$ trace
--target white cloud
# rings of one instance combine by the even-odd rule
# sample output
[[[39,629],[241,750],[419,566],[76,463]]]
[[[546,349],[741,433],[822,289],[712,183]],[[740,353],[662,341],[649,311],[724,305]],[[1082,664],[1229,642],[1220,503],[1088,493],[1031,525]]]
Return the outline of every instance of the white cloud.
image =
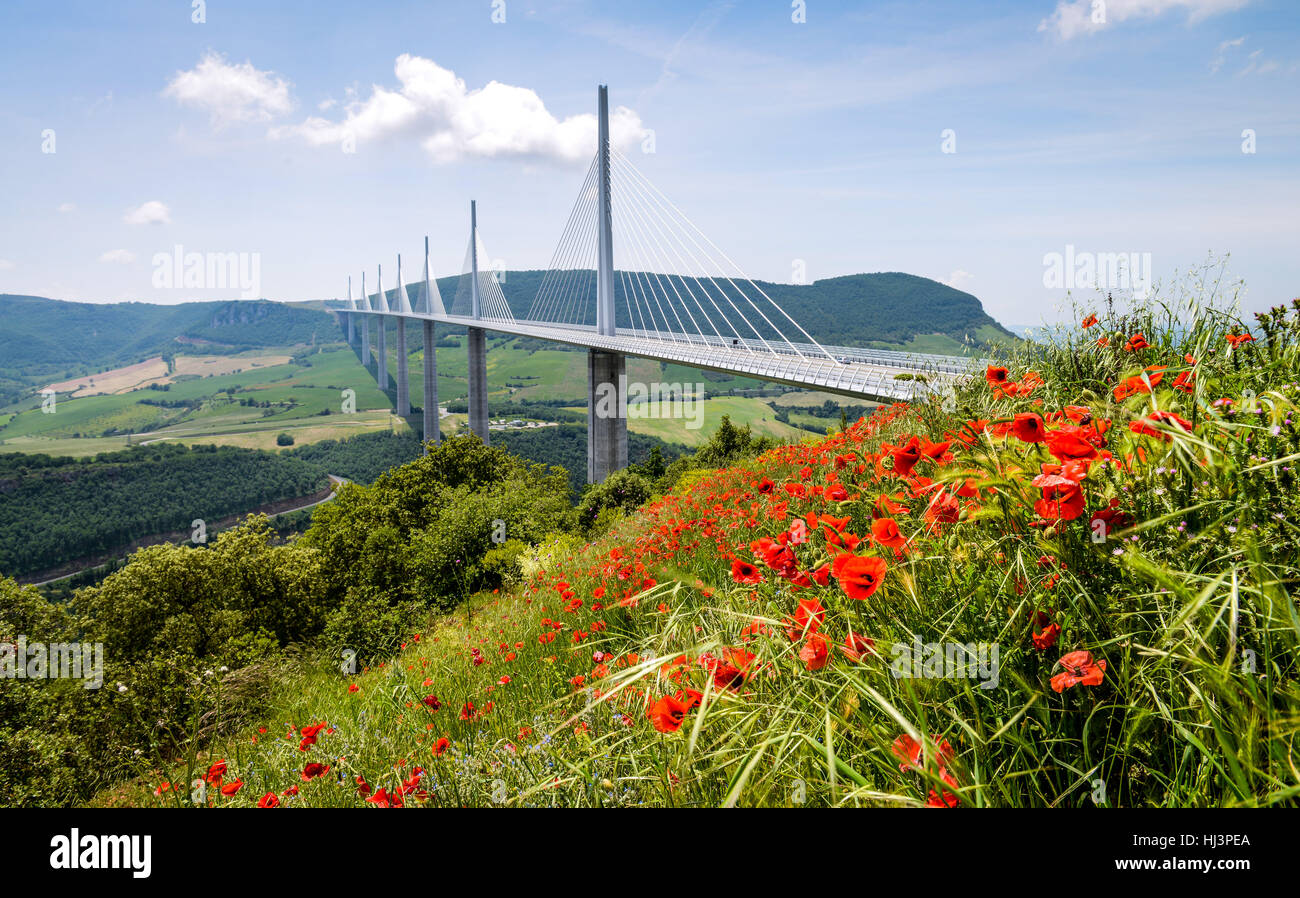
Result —
[[[1245,40],[1245,36],[1233,39],[1224,41],[1217,47],[1215,56],[1210,65],[1210,72],[1213,74],[1218,72],[1222,67],[1226,61],[1227,51],[1241,46]]]
[[[298,125],[273,129],[272,137],[299,136],[312,145],[335,145],[351,139],[359,143],[389,139],[415,139],[435,162],[446,163],[466,157],[484,158],[522,156],[578,163],[591,157],[595,149],[597,124],[595,114],[580,114],[557,120],[534,90],[493,81],[473,91],[455,73],[426,58],[403,54],[395,62],[396,90],[374,84],[369,99],[351,99],[340,122],[313,115]],[[643,138],[645,130],[637,113],[621,106],[611,110],[611,142],[618,147],[628,147]]]
[[[162,202],[155,200],[146,202],[135,208],[128,211],[124,217],[125,223],[138,225],[149,224],[169,224],[171,221],[169,208]]]
[[[57,208],[58,213],[69,213],[76,210],[76,205],[70,202],[61,203]]]
[[[100,255],[99,260],[101,262],[119,264],[129,264],[135,261],[135,254],[125,249],[116,249],[107,251]]]
[[[15,268],[15,264],[13,262],[6,259],[0,259],[0,270],[11,270]]]
[[[1211,16],[1243,8],[1250,0],[1059,0],[1052,15],[1040,22],[1037,30],[1051,32],[1065,40],[1095,32],[1130,19],[1149,19],[1158,17],[1171,10],[1186,10],[1189,24],[1195,23]]]
[[[945,283],[954,289],[969,292],[969,288],[975,279],[975,276],[967,271],[958,269],[950,273]]]
[[[291,111],[293,107],[289,83],[271,72],[258,70],[249,62],[229,65],[221,54],[208,51],[193,70],[177,72],[163,92],[163,96],[174,98],[179,104],[206,109],[209,113],[214,127],[220,128],[233,123],[266,121]]]

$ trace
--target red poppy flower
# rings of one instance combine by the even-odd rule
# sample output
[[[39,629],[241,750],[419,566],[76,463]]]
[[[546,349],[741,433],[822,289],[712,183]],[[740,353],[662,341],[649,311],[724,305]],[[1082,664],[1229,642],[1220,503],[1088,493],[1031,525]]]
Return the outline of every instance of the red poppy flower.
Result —
[[[1083,319],[1082,324],[1082,328],[1086,329],[1098,324],[1098,317],[1094,314],[1092,314]]]
[[[1015,415],[1011,425],[1011,431],[1019,440],[1028,443],[1044,442],[1046,438],[1044,423],[1040,415],[1033,413],[1021,413]]]
[[[257,804],[257,808],[274,808],[280,805],[279,797],[273,792],[268,792],[261,797]]]
[[[857,634],[850,630],[841,649],[851,662],[858,663],[863,657],[876,654],[874,641],[868,637]]]
[[[307,782],[323,776],[329,771],[330,767],[317,762],[313,762],[306,765],[300,776],[302,781]]]
[[[714,683],[719,689],[726,688],[736,692],[749,676],[751,666],[756,656],[752,653],[742,648],[725,648],[722,653],[723,659],[714,659],[711,664]]]
[[[1143,333],[1139,332],[1129,338],[1124,348],[1125,350],[1130,352],[1150,347]]]
[[[1156,437],[1168,442],[1173,438],[1167,433],[1156,429],[1154,425],[1163,424],[1188,433],[1192,433],[1193,425],[1188,421],[1171,412],[1163,411],[1158,411],[1147,417],[1130,423],[1128,428],[1136,434]]]
[[[903,537],[894,519],[886,517],[877,519],[872,522],[872,538],[879,544],[892,548],[901,548],[907,544],[907,539]]]
[[[1065,689],[1078,685],[1096,686],[1102,683],[1107,664],[1104,660],[1095,660],[1089,651],[1076,651],[1061,657],[1058,662],[1064,670],[1052,678],[1051,685],[1055,692],[1060,693]]]
[[[665,695],[650,708],[648,715],[656,730],[665,733],[676,732],[681,726],[688,709],[686,705],[673,696]]]
[[[756,584],[762,581],[762,576],[759,570],[753,565],[737,558],[732,564],[731,569],[731,577],[736,583],[743,584]]]
[[[1033,505],[1036,511],[1043,519],[1069,521],[1077,518],[1085,511],[1085,498],[1078,483],[1070,479],[1058,476],[1051,481],[1052,485],[1042,487],[1042,498]],[[1042,479],[1041,475],[1035,481]]]
[[[236,780],[221,786],[221,792],[223,796],[230,797],[234,796],[243,787],[244,783],[240,780]]]
[[[1064,461],[1079,459],[1094,459],[1098,457],[1097,448],[1084,436],[1091,431],[1081,427],[1063,427],[1046,433],[1045,440],[1050,453],[1059,460]]]
[[[787,626],[787,635],[793,641],[802,638],[803,634],[817,632],[825,618],[825,609],[816,598],[800,600],[792,621]]]
[[[913,436],[903,447],[889,447],[893,460],[894,473],[902,477],[909,477],[912,470],[921,457],[921,448],[919,439]]]
[[[861,600],[868,598],[877,590],[885,575],[888,566],[882,558],[858,556],[845,553],[835,557],[832,567],[833,574],[839,582],[842,589],[850,598]]]
[[[449,748],[450,744],[448,737],[440,737],[432,748],[432,753],[436,756],[440,756]]]
[[[923,769],[924,746],[910,735],[904,734],[898,737],[891,746],[891,751],[900,761],[899,769],[904,772],[909,769]],[[945,766],[953,760],[953,750],[948,742],[932,734],[930,738],[931,746],[931,760]]]
[[[811,632],[798,653],[800,659],[804,661],[806,668],[810,671],[820,670],[828,664],[830,659],[830,649],[828,641],[820,634]]]
[[[1008,380],[1008,368],[989,365],[986,371],[986,380],[990,387],[999,387],[1005,384]]]
[[[1051,648],[1056,642],[1059,636],[1061,629],[1059,625],[1053,622],[1044,627],[1040,630],[1032,634],[1031,639],[1034,648],[1041,651]]]

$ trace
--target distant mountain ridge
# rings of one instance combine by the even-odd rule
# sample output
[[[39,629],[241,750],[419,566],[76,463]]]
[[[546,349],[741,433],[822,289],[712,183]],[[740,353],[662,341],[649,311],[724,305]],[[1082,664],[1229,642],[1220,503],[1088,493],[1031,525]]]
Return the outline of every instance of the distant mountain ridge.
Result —
[[[342,336],[324,302],[207,301],[168,305],[134,302],[107,304],[68,302],[31,296],[0,294],[0,408],[10,404],[41,384],[174,353],[188,346],[209,353],[338,341]],[[802,285],[755,282],[815,339],[826,344],[905,347],[926,351],[955,352],[966,346],[977,349],[993,340],[1015,336],[985,312],[978,298],[930,279],[897,272],[840,276]],[[526,317],[546,272],[539,270],[505,271],[502,288],[514,317]],[[438,278],[438,288],[449,308],[456,308],[467,279],[461,276]],[[618,325],[631,326],[625,302],[619,301]],[[781,320],[782,329],[790,339],[801,339],[796,328]],[[412,302],[422,300],[422,286],[412,283]]]

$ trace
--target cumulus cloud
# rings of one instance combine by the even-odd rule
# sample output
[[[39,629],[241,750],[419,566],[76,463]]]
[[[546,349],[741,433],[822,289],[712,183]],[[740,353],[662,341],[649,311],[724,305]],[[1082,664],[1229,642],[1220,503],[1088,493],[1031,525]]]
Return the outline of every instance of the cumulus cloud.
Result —
[[[214,127],[220,128],[234,123],[267,121],[291,111],[293,106],[289,83],[271,72],[258,70],[249,62],[230,65],[221,54],[208,51],[193,70],[177,72],[163,92],[163,96],[172,98],[182,105],[208,110]]]
[[[60,213],[68,213],[75,211],[76,207],[74,203],[68,202],[64,202],[57,207],[57,211]]]
[[[125,249],[115,249],[107,251],[100,255],[99,260],[101,262],[119,264],[129,264],[135,261],[135,254]]]
[[[435,163],[449,163],[463,158],[530,157],[577,163],[589,159],[595,150],[597,125],[595,114],[580,114],[557,120],[534,90],[493,81],[473,91],[455,73],[426,58],[403,54],[395,62],[396,87],[373,86],[369,98],[348,101],[339,121],[313,115],[297,125],[273,128],[272,137],[298,137],[316,146],[387,140],[416,140]],[[611,143],[624,148],[640,141],[646,132],[637,113],[625,107],[611,109]]]
[[[139,225],[154,224],[167,224],[171,222],[169,208],[162,202],[155,200],[146,202],[135,208],[128,211],[124,217],[124,221],[129,224]]]
[[[1055,10],[1048,18],[1041,20],[1038,31],[1053,33],[1064,40],[1093,33],[1131,19],[1152,19],[1172,10],[1186,11],[1188,23],[1194,23],[1214,15],[1231,11],[1244,7],[1250,0],[1058,0]]]

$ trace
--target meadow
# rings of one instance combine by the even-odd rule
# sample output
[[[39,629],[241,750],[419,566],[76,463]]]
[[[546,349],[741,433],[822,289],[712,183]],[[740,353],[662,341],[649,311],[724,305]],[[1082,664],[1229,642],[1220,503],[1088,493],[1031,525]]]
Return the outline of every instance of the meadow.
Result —
[[[1295,806],[1299,797],[1296,560],[1300,301],[1260,316],[1250,329],[1230,314],[1182,293],[1141,311],[1087,310],[1051,343],[1027,344],[944,401],[887,407],[833,434],[679,472],[664,492],[594,532],[560,531],[516,547],[517,562],[493,589],[467,589],[458,608],[439,608],[388,652],[350,653],[345,643],[325,644],[285,672],[265,714],[207,738],[147,753],[133,782],[100,793],[97,803],[165,806],[932,806]],[[209,671],[200,684],[218,705],[236,682]],[[422,469],[412,468],[399,482],[419,491]],[[317,516],[347,516],[347,498]]]

